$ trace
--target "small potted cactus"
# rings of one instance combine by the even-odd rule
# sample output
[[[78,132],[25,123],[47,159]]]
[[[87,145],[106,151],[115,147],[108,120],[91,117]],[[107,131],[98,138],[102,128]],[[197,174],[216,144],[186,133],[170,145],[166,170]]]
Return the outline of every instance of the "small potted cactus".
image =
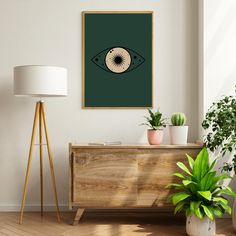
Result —
[[[187,144],[188,130],[188,126],[185,126],[186,121],[186,117],[184,113],[180,112],[175,112],[177,113],[173,113],[171,117],[171,121],[172,125],[169,126],[170,143],[176,145]]]

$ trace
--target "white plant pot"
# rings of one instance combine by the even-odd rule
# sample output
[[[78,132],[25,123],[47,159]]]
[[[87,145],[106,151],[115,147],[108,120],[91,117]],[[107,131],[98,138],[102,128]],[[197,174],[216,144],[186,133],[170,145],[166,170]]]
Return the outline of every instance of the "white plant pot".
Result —
[[[232,221],[234,230],[236,231],[236,200],[234,200],[233,206],[232,217]]]
[[[215,228],[215,221],[216,220],[212,221],[207,217],[205,216],[202,220],[195,216],[196,215],[192,215],[188,217],[187,216],[186,225],[186,231],[189,236],[215,236],[216,232]]]
[[[170,142],[172,144],[179,145],[183,144],[187,144],[188,132],[188,126],[169,126],[169,130]]]

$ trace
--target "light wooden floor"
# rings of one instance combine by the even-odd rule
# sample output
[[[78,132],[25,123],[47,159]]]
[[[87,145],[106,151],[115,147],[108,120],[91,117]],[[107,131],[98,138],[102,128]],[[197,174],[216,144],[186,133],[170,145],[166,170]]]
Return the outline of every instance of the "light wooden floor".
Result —
[[[69,225],[71,224],[74,213],[62,213],[63,221],[59,224],[57,223],[55,213],[46,213],[42,220],[39,213],[25,213],[23,225],[18,224],[19,213],[0,213],[0,236],[33,236],[31,235],[40,236],[170,236],[185,236],[185,222],[184,218],[178,217],[160,216],[160,213],[95,213],[89,212],[91,213],[85,213],[78,226]],[[232,225],[230,219],[217,219],[217,235],[226,236],[236,235],[233,231]]]

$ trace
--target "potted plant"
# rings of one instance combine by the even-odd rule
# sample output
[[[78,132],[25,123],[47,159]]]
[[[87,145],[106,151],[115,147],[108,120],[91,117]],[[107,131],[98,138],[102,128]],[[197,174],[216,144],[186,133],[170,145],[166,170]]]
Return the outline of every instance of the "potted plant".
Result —
[[[173,144],[179,145],[183,144],[187,144],[188,130],[188,126],[185,126],[186,121],[186,117],[184,113],[180,112],[175,112],[177,113],[173,113],[171,117],[171,121],[172,125],[169,126],[170,143]]]
[[[232,155],[232,161],[224,163],[222,170],[230,172],[233,171],[236,173],[236,96],[223,96],[218,102],[214,102],[206,114],[205,118],[202,123],[202,127],[207,131],[205,138],[204,136],[204,141],[207,148],[211,151],[217,154],[216,158],[222,157],[226,154]],[[236,230],[236,202],[234,202],[233,214],[232,215],[234,229]]]
[[[187,219],[186,222],[186,231],[188,235],[195,236],[203,235],[206,236],[211,236],[215,235],[215,217],[221,217],[226,212],[231,214],[231,208],[228,203],[228,201],[222,194],[236,197],[236,195],[231,188],[222,186],[221,181],[228,178],[232,178],[227,174],[219,174],[218,176],[214,168],[216,160],[209,165],[209,158],[207,149],[204,147],[195,160],[187,154],[189,169],[181,162],[177,163],[178,167],[185,173],[174,173],[173,175],[179,178],[182,182],[168,185],[167,187],[172,187],[176,189],[176,192],[169,197],[175,208],[174,213],[177,213],[181,211],[185,211]]]
[[[162,118],[162,114],[158,108],[156,112],[152,112],[152,110],[150,109],[148,109],[149,115],[149,117],[145,117],[147,122],[146,123],[142,123],[142,125],[146,125],[151,128],[147,130],[147,135],[148,141],[150,145],[158,145],[162,143],[163,139],[163,128],[166,127],[166,119],[164,118]]]

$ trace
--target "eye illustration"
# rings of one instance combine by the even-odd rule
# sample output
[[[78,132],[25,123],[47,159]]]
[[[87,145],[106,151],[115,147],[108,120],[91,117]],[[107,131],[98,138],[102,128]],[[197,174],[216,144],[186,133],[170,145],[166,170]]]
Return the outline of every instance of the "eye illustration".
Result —
[[[92,62],[102,69],[107,71],[108,72],[119,74],[128,72],[133,70],[140,66],[145,60],[141,55],[134,51],[130,49],[123,47],[112,47],[114,48],[109,48],[102,51],[92,58]]]

